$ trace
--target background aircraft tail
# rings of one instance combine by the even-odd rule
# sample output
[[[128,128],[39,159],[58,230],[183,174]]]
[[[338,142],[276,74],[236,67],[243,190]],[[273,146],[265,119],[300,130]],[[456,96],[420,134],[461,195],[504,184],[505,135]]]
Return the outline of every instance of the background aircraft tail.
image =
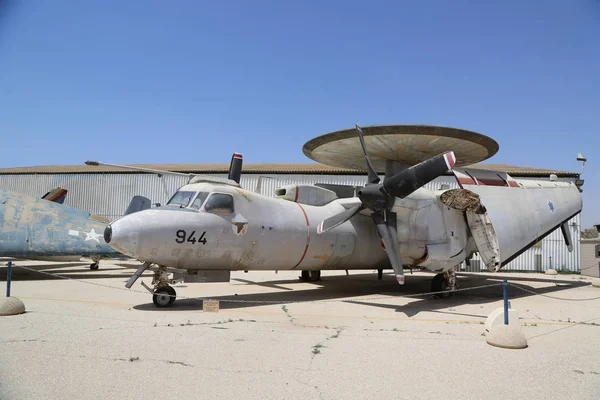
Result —
[[[56,188],[46,193],[42,198],[43,199],[53,202],[61,204],[63,204],[65,199],[68,192],[66,189],[63,189],[59,187]]]
[[[135,195],[132,199],[125,212],[124,215],[126,215],[145,210],[151,208],[151,201],[147,198],[143,196]]]

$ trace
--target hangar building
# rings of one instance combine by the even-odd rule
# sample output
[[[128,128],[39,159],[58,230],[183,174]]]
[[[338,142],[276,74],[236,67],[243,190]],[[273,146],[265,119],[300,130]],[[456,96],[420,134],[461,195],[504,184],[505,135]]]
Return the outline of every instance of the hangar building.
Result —
[[[41,166],[0,169],[0,187],[40,197],[53,188],[60,187],[69,191],[64,204],[112,219],[121,217],[133,195],[142,195],[151,199],[153,203],[165,204],[176,190],[188,182],[186,177],[170,175],[159,175],[106,166],[91,166],[83,165]],[[274,197],[276,187],[286,184],[311,184],[320,183],[361,186],[366,183],[366,172],[344,169],[314,163],[310,164],[244,164],[240,183],[245,189]],[[580,216],[578,215],[568,222],[574,244],[573,253],[567,250],[559,228],[503,268],[512,271],[544,271],[550,268],[575,272],[580,272]],[[555,174],[560,181],[576,182],[580,174],[572,172],[492,164],[476,164],[469,167],[491,169],[507,172],[516,179],[550,179],[550,174]],[[140,167],[226,178],[229,164],[185,164],[135,165]],[[458,188],[454,176],[448,173],[427,184],[426,189]],[[475,257],[468,271],[485,270],[485,266]]]

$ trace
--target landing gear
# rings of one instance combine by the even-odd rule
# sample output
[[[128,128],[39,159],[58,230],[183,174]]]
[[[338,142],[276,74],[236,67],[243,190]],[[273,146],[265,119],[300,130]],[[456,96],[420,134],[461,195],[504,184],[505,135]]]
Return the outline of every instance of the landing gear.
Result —
[[[155,306],[159,308],[171,307],[176,298],[176,290],[169,285],[168,272],[166,267],[162,266],[159,266],[154,272],[152,283],[154,290],[152,289],[142,281],[141,285],[152,294]],[[130,289],[137,280],[153,263],[145,262],[141,267],[137,269],[133,276],[129,279],[125,286]]]
[[[99,268],[99,262],[101,258],[96,256],[90,258],[94,262],[89,266],[90,270],[98,270]]]
[[[313,270],[309,271],[304,269],[301,273],[300,280],[304,282],[315,282],[320,280],[321,275],[321,271],[319,270]]]
[[[176,298],[176,293],[175,289],[170,286],[164,286],[156,289],[153,294],[153,302],[157,308],[163,308],[172,306],[172,305]]]
[[[431,292],[450,291],[454,291],[456,288],[456,270],[452,269],[442,273],[436,274],[432,280],[431,287]],[[451,292],[444,293],[438,293],[433,296],[440,298],[444,298],[451,297],[453,293]]]
[[[157,270],[154,271],[154,274],[152,284],[155,288],[153,294],[153,302],[157,308],[161,308],[170,307],[174,302],[176,298],[176,293],[175,289],[168,285],[169,282],[167,268],[163,266],[159,266]]]

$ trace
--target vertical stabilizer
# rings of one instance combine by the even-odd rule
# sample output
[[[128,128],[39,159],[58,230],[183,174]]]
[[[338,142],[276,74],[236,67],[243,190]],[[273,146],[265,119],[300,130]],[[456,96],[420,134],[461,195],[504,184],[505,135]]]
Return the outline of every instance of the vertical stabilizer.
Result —
[[[232,180],[239,184],[240,183],[241,173],[242,169],[243,159],[242,155],[238,153],[233,153],[229,169],[228,179]]]

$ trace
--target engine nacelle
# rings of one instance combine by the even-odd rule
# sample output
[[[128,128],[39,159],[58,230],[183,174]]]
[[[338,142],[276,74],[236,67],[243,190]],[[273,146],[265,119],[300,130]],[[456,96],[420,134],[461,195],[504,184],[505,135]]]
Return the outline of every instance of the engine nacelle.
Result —
[[[436,271],[450,269],[464,260],[471,250],[469,238],[469,228],[463,211],[454,209],[441,202],[438,193],[420,189],[404,199],[397,199],[393,209],[397,216],[398,232],[401,260],[407,265],[417,266]]]
[[[285,185],[275,190],[276,197],[282,199],[308,205],[317,206],[323,206],[338,198],[335,192],[321,187],[310,185]]]

